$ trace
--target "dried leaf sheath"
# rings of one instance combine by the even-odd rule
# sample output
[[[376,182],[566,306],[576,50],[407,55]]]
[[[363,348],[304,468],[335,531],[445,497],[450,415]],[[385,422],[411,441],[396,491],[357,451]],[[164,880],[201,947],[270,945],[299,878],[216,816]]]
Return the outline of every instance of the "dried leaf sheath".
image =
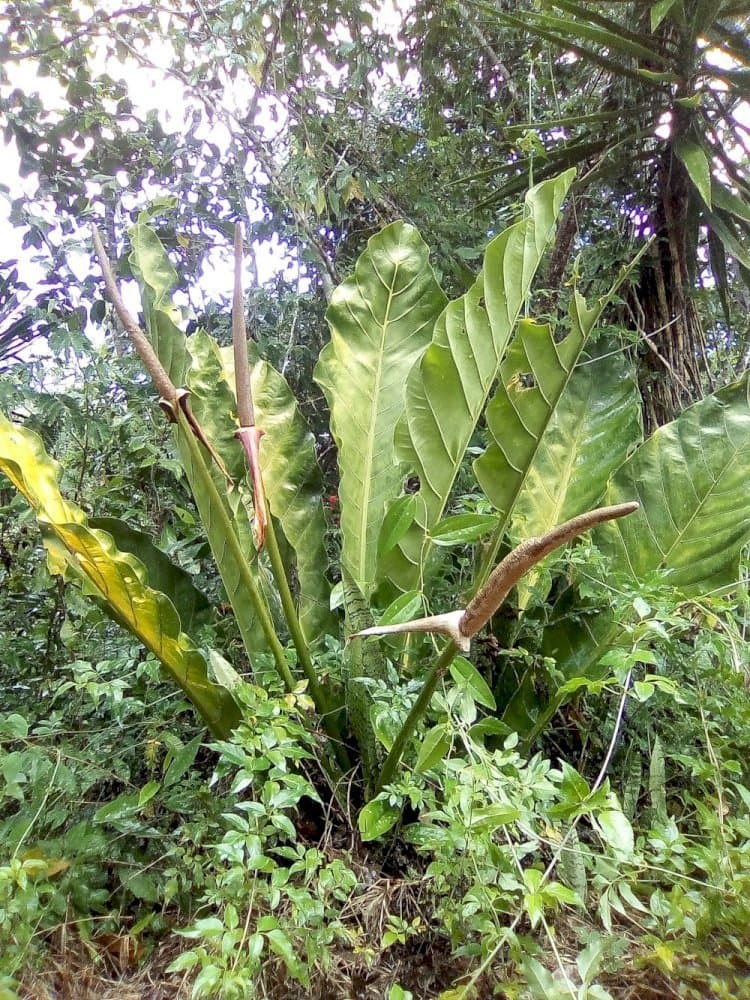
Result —
[[[223,461],[207,438],[190,407],[188,390],[184,388],[178,389],[171,380],[159,359],[145,332],[126,307],[121,295],[108,258],[97,229],[93,226],[92,233],[95,249],[102,271],[108,297],[112,303],[126,333],[130,339],[149,374],[160,396],[159,404],[170,422],[176,422],[178,408],[182,411],[193,434],[207,450],[227,481],[229,488],[233,487],[234,483]]]

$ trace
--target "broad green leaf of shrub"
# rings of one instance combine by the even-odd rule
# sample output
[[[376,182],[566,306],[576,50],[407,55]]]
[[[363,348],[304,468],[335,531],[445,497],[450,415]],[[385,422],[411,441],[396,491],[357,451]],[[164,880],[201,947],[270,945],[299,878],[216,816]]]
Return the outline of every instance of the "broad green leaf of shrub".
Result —
[[[228,491],[224,478],[212,462],[206,468],[222,500],[223,512],[208,492],[186,444],[178,430],[181,457],[215,558],[249,652],[264,645],[256,626],[251,601],[243,585],[243,573],[251,574],[272,606],[275,599],[256,560],[250,521],[251,503],[246,481],[246,458],[235,435],[237,425],[232,349],[220,350],[213,339],[200,330],[188,339],[178,327],[179,314],[170,300],[177,276],[165,251],[152,229],[143,221],[131,229],[132,252],[130,262],[140,284],[148,332],[161,361],[179,386],[185,384],[191,393],[191,404],[204,432],[241,489]],[[261,463],[270,507],[294,553],[300,594],[298,610],[303,631],[311,642],[330,626],[329,586],[324,569],[327,564],[321,478],[314,451],[314,443],[285,380],[265,362],[253,361],[252,380],[257,424],[266,431],[261,447]],[[248,557],[241,567],[232,548],[227,543],[223,513],[229,517],[241,551]]]
[[[742,379],[688,408],[674,421],[660,428],[615,472],[604,497],[608,505],[638,499],[642,508],[629,517],[598,528],[594,540],[605,555],[610,571],[640,582],[658,577],[687,596],[702,596],[738,581],[740,551],[750,538],[750,377],[747,373]]]
[[[469,661],[463,657],[456,657],[450,665],[450,673],[457,686],[461,689],[467,690],[476,702],[486,707],[494,710],[496,706],[494,697],[488,685],[475,666]]]
[[[298,610],[301,626],[309,642],[331,629],[330,586],[325,573],[328,561],[325,545],[326,526],[322,500],[322,480],[315,453],[314,439],[300,413],[294,396],[285,379],[265,361],[257,359],[251,361],[251,381],[257,425],[265,430],[260,449],[261,465],[269,506],[294,554],[299,587]],[[193,394],[195,410],[205,431],[225,461],[232,475],[241,480],[246,477],[246,462],[243,450],[234,436],[237,425],[234,389],[234,359],[232,348],[218,348],[206,334],[199,332],[187,339],[192,365],[188,373],[188,386]],[[246,530],[249,521],[243,518],[242,531]],[[255,550],[252,538],[246,540]]]
[[[593,824],[606,844],[620,857],[627,859],[632,857],[634,849],[634,836],[632,826],[620,808],[616,798],[613,794],[610,798],[611,808],[601,810],[593,818]]]
[[[575,368],[560,398],[529,469],[523,490],[516,503],[513,514],[513,535],[519,537],[543,534],[554,526],[596,506],[601,499],[612,471],[621,465],[642,438],[639,396],[633,366],[618,352],[588,359]]]
[[[524,218],[494,239],[486,249],[482,272],[466,295],[449,304],[436,323],[433,341],[409,376],[405,388],[405,410],[396,432],[397,455],[419,479],[419,507],[415,524],[383,562],[383,573],[402,589],[411,589],[417,582],[431,545],[424,537],[440,519],[455,479],[485,406],[540,261],[553,234],[560,207],[575,174],[569,171],[560,177],[531,189],[526,197]]]
[[[234,480],[239,483],[244,477],[244,459],[241,445],[233,437],[236,424],[234,397],[223,375],[217,347],[205,334],[195,335],[192,354],[188,340],[178,325],[180,315],[170,300],[177,278],[169,258],[153,230],[142,220],[130,230],[132,250],[129,261],[140,286],[146,328],[159,359],[179,388],[188,380],[192,403],[206,436],[221,457]],[[251,529],[248,490],[229,490],[225,478],[212,459],[200,448],[196,450],[181,423],[175,429],[180,459],[196,502],[207,537],[248,653],[264,646],[256,622],[250,580],[258,586],[263,583],[254,557],[255,547]]]
[[[632,365],[619,353],[605,354],[601,357],[588,359],[574,370],[561,395],[539,444],[513,508],[510,532],[514,540],[542,535],[557,525],[598,505],[613,469],[617,468],[642,438],[639,395]],[[521,605],[525,603],[524,596],[534,584],[540,572],[536,569],[518,586]]]
[[[427,732],[421,744],[415,766],[415,771],[424,772],[434,767],[448,755],[451,747],[451,734],[448,724],[438,724]]]
[[[171,601],[162,593],[148,586],[146,568],[134,555],[120,552],[107,532],[90,528],[85,513],[76,505],[64,499],[58,489],[56,464],[46,453],[40,438],[26,429],[15,426],[0,414],[0,467],[36,513],[48,553],[51,572],[63,574],[84,584],[85,591],[99,598],[114,618],[136,636],[156,656],[194,705],[216,736],[225,738],[239,721],[239,711],[230,693],[208,680],[206,660],[191,640],[182,630],[179,617]]]
[[[417,508],[418,498],[412,493],[401,497],[390,505],[382,524],[378,542],[378,558],[391,551],[409,529],[414,519]]]
[[[179,426],[176,431],[180,461],[185,472],[215,561],[238,625],[244,644],[249,655],[266,648],[257,620],[252,597],[252,584],[264,591],[264,575],[260,572],[251,525],[252,508],[249,492],[244,486],[229,489],[224,477],[215,464],[196,443],[188,431]]]
[[[699,598],[738,582],[740,550],[750,541],[750,492],[746,486],[750,477],[750,374],[687,409],[674,421],[658,429],[613,475],[603,499],[606,504],[619,503],[625,498],[639,500],[641,508],[617,525],[599,526],[592,536],[603,553],[608,576],[632,585],[664,583],[673,586],[679,595]],[[565,604],[555,609],[564,616],[544,631],[544,654],[555,658],[558,670],[567,678],[592,676],[602,655],[621,640],[624,627],[606,611],[586,616],[574,602],[575,618],[564,617]],[[539,732],[561,699],[554,698],[548,706],[538,706],[531,733]],[[515,698],[506,709],[506,717],[522,708]]]
[[[342,564],[366,597],[371,592],[375,578],[378,539],[388,505],[400,492],[402,476],[394,458],[393,434],[404,409],[404,386],[410,372],[432,338],[434,325],[446,301],[429,264],[429,249],[413,227],[397,221],[370,239],[366,250],[359,258],[354,273],[335,290],[327,314],[332,339],[322,351],[314,375],[324,392],[331,411],[331,430],[339,450]]]
[[[260,450],[261,467],[271,512],[280,524],[286,539],[294,552],[299,589],[298,610],[301,627],[310,643],[327,632],[334,633],[333,617],[330,612],[330,584],[326,574],[328,559],[325,543],[326,523],[322,500],[322,479],[316,455],[314,438],[298,408],[296,400],[284,377],[265,361],[257,361],[252,365],[251,380],[257,420],[265,431]]]
[[[245,479],[247,467],[244,450],[235,435],[238,425],[236,400],[226,367],[224,349],[220,348],[214,339],[201,329],[184,340],[190,363],[185,378],[185,385],[190,391],[191,407],[206,436],[221,457],[228,471],[237,484]],[[217,482],[221,482],[222,478],[218,469]]]
[[[489,444],[485,452],[474,464],[477,478],[487,497],[500,514],[500,523],[495,534],[494,552],[504,536],[518,500],[530,487],[528,481],[544,443],[558,404],[580,358],[587,338],[601,311],[600,304],[589,309],[583,299],[576,293],[571,304],[571,330],[561,342],[556,342],[549,326],[526,321],[522,322],[500,369],[498,386],[486,412]],[[554,469],[553,479],[557,478],[560,470]]]

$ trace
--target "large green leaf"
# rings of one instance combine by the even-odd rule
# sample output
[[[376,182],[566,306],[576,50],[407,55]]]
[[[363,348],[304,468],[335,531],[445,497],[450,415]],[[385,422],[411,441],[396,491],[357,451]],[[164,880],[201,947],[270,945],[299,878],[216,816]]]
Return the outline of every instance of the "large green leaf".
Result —
[[[252,500],[244,484],[229,489],[220,471],[184,425],[177,427],[177,438],[180,460],[185,472],[200,515],[201,521],[244,644],[249,656],[267,649],[268,639],[259,626],[257,600],[264,600],[270,615],[269,596],[274,595],[256,555],[256,548],[251,526]]]
[[[275,589],[269,586],[262,562],[257,561],[251,527],[252,501],[246,482],[246,457],[236,436],[237,422],[232,351],[220,351],[214,341],[201,330],[187,339],[175,322],[179,318],[169,298],[177,277],[159,240],[144,222],[131,231],[132,246],[131,264],[140,281],[148,329],[162,363],[189,388],[191,404],[202,429],[238,486],[230,490],[220,470],[210,461],[196,465],[195,457],[177,430],[180,452],[227,593],[233,606],[243,638],[250,652],[266,645],[256,623],[252,600],[247,591],[247,579],[251,576],[271,606],[276,599]],[[285,381],[266,364],[257,360],[252,373],[257,422],[266,432],[260,451],[268,502],[295,554],[301,624],[309,640],[318,637],[329,623],[329,587],[324,573],[327,560],[324,543],[325,528],[320,477],[312,440]],[[228,524],[239,545],[227,545]],[[207,471],[214,488],[207,490],[204,476]]]
[[[298,611],[301,625],[306,638],[311,642],[335,630],[330,607],[330,584],[327,577],[328,559],[325,542],[326,523],[322,499],[322,479],[316,455],[314,438],[298,409],[296,400],[284,377],[265,361],[259,361],[253,366],[251,377],[257,419],[266,433],[261,442],[260,457],[265,486],[272,514],[277,518],[296,559],[296,575],[299,588]]]
[[[607,577],[635,587],[647,583],[664,583],[674,586],[680,594],[699,597],[737,582],[740,550],[750,539],[750,493],[746,488],[750,473],[750,428],[749,375],[744,378],[687,409],[678,419],[656,431],[615,473],[605,494],[605,503],[620,503],[624,498],[640,500],[641,509],[615,526],[598,527],[592,537],[604,554]],[[573,588],[555,608],[553,624],[544,633],[544,653],[556,659],[558,669],[566,678],[590,676],[602,654],[619,641],[624,627],[606,611],[585,615]]]
[[[186,340],[186,349],[189,359],[189,366],[186,373],[185,385],[189,389],[191,407],[205,435],[220,456],[236,485],[246,478],[247,464],[243,447],[235,435],[238,425],[236,398],[225,364],[226,350],[219,347],[214,339],[200,329]],[[216,468],[217,482],[221,482],[221,470]]]
[[[241,446],[234,436],[236,413],[234,397],[225,379],[217,348],[207,336],[195,335],[192,353],[188,350],[188,340],[177,325],[178,315],[171,301],[176,274],[161,243],[145,222],[139,222],[131,231],[131,266],[139,281],[146,326],[159,359],[177,385],[183,385],[188,377],[192,404],[207,438],[221,457],[236,483],[244,477],[244,460]],[[257,626],[255,606],[259,577],[248,508],[250,502],[245,488],[230,489],[222,473],[204,449],[196,443],[182,421],[175,425],[179,452],[207,537],[248,653],[252,653],[262,645]]]
[[[260,630],[252,590],[259,592],[276,620],[280,620],[281,612],[276,589],[264,560],[258,557],[252,529],[253,500],[246,476],[247,466],[244,451],[235,434],[238,425],[235,395],[224,362],[224,354],[213,339],[200,330],[186,340],[190,365],[186,377],[192,407],[204,433],[221,458],[234,481],[230,487],[221,471],[201,447],[197,457],[194,439],[186,435],[182,427],[178,427],[178,444],[182,461],[223,583],[234,611],[248,654],[267,649],[268,637]]]
[[[0,414],[0,468],[24,496],[36,513],[48,553],[51,571],[84,583],[86,590],[104,602],[113,617],[136,636],[155,655],[193,703],[215,735],[225,738],[239,721],[239,710],[229,692],[208,680],[206,661],[191,639],[182,631],[180,619],[171,601],[163,593],[148,586],[146,567],[132,554],[120,552],[108,532],[91,528],[83,511],[62,497],[58,488],[56,463],[47,455],[40,438],[28,430],[13,425]]]
[[[488,498],[502,517],[495,537],[502,540],[517,500],[530,473],[559,400],[581,355],[587,337],[600,312],[599,308],[589,309],[576,293],[571,308],[571,332],[561,341],[556,343],[549,326],[526,322],[521,324],[507,357],[501,367],[497,390],[487,409],[486,418],[489,443],[485,453],[473,463],[477,479]]]
[[[269,505],[295,555],[300,623],[308,640],[317,639],[331,624],[329,605],[330,588],[326,577],[325,520],[322,502],[322,481],[314,450],[314,441],[298,409],[293,395],[283,377],[264,361],[254,360],[251,369],[251,380],[257,425],[265,431],[261,444],[261,466]],[[234,435],[238,425],[234,392],[234,356],[231,348],[219,349],[211,337],[199,331],[188,339],[188,350],[192,361],[187,377],[195,412],[204,431],[225,462],[232,476],[240,483],[246,478],[246,461],[243,449]],[[246,508],[239,505],[238,497],[248,496],[243,484],[238,491],[231,491],[227,497],[244,550],[253,554],[255,549]],[[256,559],[250,564],[270,603],[275,599],[274,591],[266,585],[266,577]],[[219,471],[214,468],[211,472],[218,486],[222,484]]]
[[[637,499],[642,507],[619,523],[597,527],[592,537],[603,553],[607,582],[615,581],[618,590],[660,583],[673,586],[680,595],[699,597],[738,582],[740,550],[750,541],[750,493],[746,488],[750,473],[750,373],[742,379],[687,409],[678,419],[661,428],[626,460],[612,476],[603,501],[608,504]],[[555,605],[552,624],[545,629],[543,643],[544,655],[555,658],[557,670],[566,679],[594,676],[601,656],[625,637],[624,623],[610,611],[597,608],[590,614],[583,608],[574,586]],[[553,694],[547,704],[539,701],[531,675],[524,678],[504,709],[504,720],[533,737],[542,729],[565,696]]]
[[[573,371],[542,435],[513,509],[510,533],[515,540],[544,534],[555,526],[598,505],[611,474],[641,440],[640,397],[632,365],[619,352],[608,353],[600,357],[588,358]],[[525,579],[524,586],[531,586],[538,575],[535,571]],[[530,421],[524,424],[528,433]]]
[[[394,458],[393,433],[404,408],[404,387],[407,377],[432,338],[434,324],[446,301],[429,264],[427,247],[413,227],[397,221],[372,238],[357,263],[355,273],[335,290],[327,315],[331,331],[331,342],[323,349],[314,376],[324,390],[331,412],[331,430],[339,450],[342,563],[364,594],[370,593],[375,577],[378,538],[388,503],[400,493],[401,475]]]
[[[314,438],[298,408],[296,400],[284,377],[264,360],[251,361],[251,382],[257,424],[265,430],[260,449],[261,467],[269,506],[295,556],[300,624],[307,639],[312,642],[325,633],[333,631],[333,617],[330,611],[330,584],[326,575],[328,560],[325,544],[326,521],[322,501],[322,478],[316,456]],[[221,351],[230,386],[234,384],[234,356],[231,347]]]
[[[594,537],[613,571],[642,582],[657,577],[686,595],[701,596],[738,581],[739,553],[750,537],[750,374],[746,374],[742,379],[688,408],[678,419],[656,431],[613,476],[605,496],[607,505],[638,499],[641,510],[618,523],[600,527]]]
[[[384,561],[384,572],[404,591],[416,584],[430,545],[424,536],[439,520],[497,374],[511,335],[527,297],[535,273],[553,233],[560,206],[574,178],[573,170],[531,189],[526,196],[524,219],[504,231],[486,248],[483,269],[474,285],[463,297],[449,304],[436,325],[433,341],[407,380],[405,413],[396,433],[397,454],[419,478],[417,521]]]

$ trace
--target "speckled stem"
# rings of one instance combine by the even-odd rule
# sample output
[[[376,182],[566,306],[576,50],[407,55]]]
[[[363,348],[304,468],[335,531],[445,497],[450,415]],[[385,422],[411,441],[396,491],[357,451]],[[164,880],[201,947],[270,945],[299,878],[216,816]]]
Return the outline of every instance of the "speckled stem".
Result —
[[[161,398],[174,413],[178,403],[177,390],[158,358],[145,333],[127,309],[121,295],[98,230],[93,226],[92,233],[94,246],[101,268],[107,293],[126,332],[148,372]]]
[[[232,316],[232,327],[235,369],[235,383],[240,427],[244,429],[255,426],[255,418],[250,379],[247,346],[247,334],[244,315],[244,300],[242,282],[243,252],[243,236],[241,224],[236,223],[234,233],[234,282]]]

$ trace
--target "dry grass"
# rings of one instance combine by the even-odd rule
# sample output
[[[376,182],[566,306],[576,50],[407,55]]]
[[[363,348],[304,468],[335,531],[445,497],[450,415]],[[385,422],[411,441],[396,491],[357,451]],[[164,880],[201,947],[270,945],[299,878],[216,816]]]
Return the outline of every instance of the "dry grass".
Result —
[[[392,984],[397,983],[421,1000],[437,997],[465,971],[460,960],[452,956],[446,938],[426,930],[402,945],[396,944],[381,952],[380,945],[389,913],[410,921],[419,915],[426,929],[430,927],[429,910],[419,883],[410,880],[382,877],[374,880],[348,902],[341,916],[350,934],[350,943],[333,944],[325,970],[321,969],[308,989],[289,979],[282,961],[273,958],[265,963],[257,985],[258,995],[269,1000],[383,1000]],[[168,974],[165,970],[181,950],[191,945],[176,936],[169,937],[146,962],[138,955],[135,940],[127,935],[101,935],[88,944],[69,931],[60,931],[49,941],[45,968],[27,971],[22,980],[22,1000],[189,1000],[192,974]],[[492,997],[488,986],[476,994],[476,1000]]]
[[[96,941],[96,945],[85,945],[78,937],[61,930],[56,940],[50,941],[45,968],[27,972],[23,978],[20,996],[25,1000],[187,1000],[190,995],[190,983],[184,974],[169,975],[164,970],[184,946],[179,939],[173,938],[163,943],[147,962],[140,962],[132,939],[127,935],[116,937],[112,935]]]
[[[334,946],[326,972],[321,971],[308,989],[288,979],[283,963],[275,959],[266,963],[258,983],[258,996],[273,1000],[383,1000],[392,984],[398,983],[420,1000],[435,998],[466,976],[467,968],[452,954],[445,938],[429,932],[381,952],[377,948],[388,913],[401,912],[405,920],[420,911],[421,902],[413,884],[395,879],[381,879],[350,903],[349,919],[361,937],[357,947]],[[97,948],[64,934],[51,943],[46,968],[25,974],[20,995],[24,1000],[190,1000],[191,975],[166,973],[166,967],[187,944],[174,936],[163,943],[146,963],[138,960],[126,938],[97,939]],[[618,971],[597,980],[618,1000],[667,1000],[684,996],[679,983],[650,966],[642,966],[635,958],[635,946],[630,960],[625,956]],[[471,1000],[484,1000],[508,994],[492,992],[498,980],[490,976],[479,983]],[[565,961],[569,945],[571,971],[575,961],[573,934],[566,943],[564,934],[558,944]]]
[[[435,931],[434,902],[421,878],[386,877],[376,859],[362,849],[347,861],[357,872],[359,886],[338,915],[347,933],[331,946],[324,969],[319,969],[308,989],[289,979],[283,961],[272,956],[263,966],[257,984],[257,995],[271,1000],[383,1000],[394,982],[411,991],[416,1000],[432,1000],[448,989],[468,980],[471,967],[455,956],[446,937]],[[47,940],[47,960],[43,969],[27,970],[22,981],[22,1000],[189,1000],[193,973],[168,974],[166,969],[179,953],[193,944],[172,934],[145,960],[139,940],[128,933],[100,935],[86,943],[71,928],[63,927]],[[618,930],[625,947],[616,972],[598,979],[617,1000],[667,1000],[684,995],[677,984],[639,957],[643,947],[638,935],[623,927]],[[577,977],[575,962],[585,926],[574,913],[561,914],[556,927],[556,951],[574,983]],[[390,914],[410,923],[418,918],[419,930],[404,943],[380,949]],[[503,973],[513,973],[499,965],[479,981],[470,1000],[488,1000],[492,997],[509,995],[502,990]],[[325,837],[320,840],[329,859],[340,852]]]

